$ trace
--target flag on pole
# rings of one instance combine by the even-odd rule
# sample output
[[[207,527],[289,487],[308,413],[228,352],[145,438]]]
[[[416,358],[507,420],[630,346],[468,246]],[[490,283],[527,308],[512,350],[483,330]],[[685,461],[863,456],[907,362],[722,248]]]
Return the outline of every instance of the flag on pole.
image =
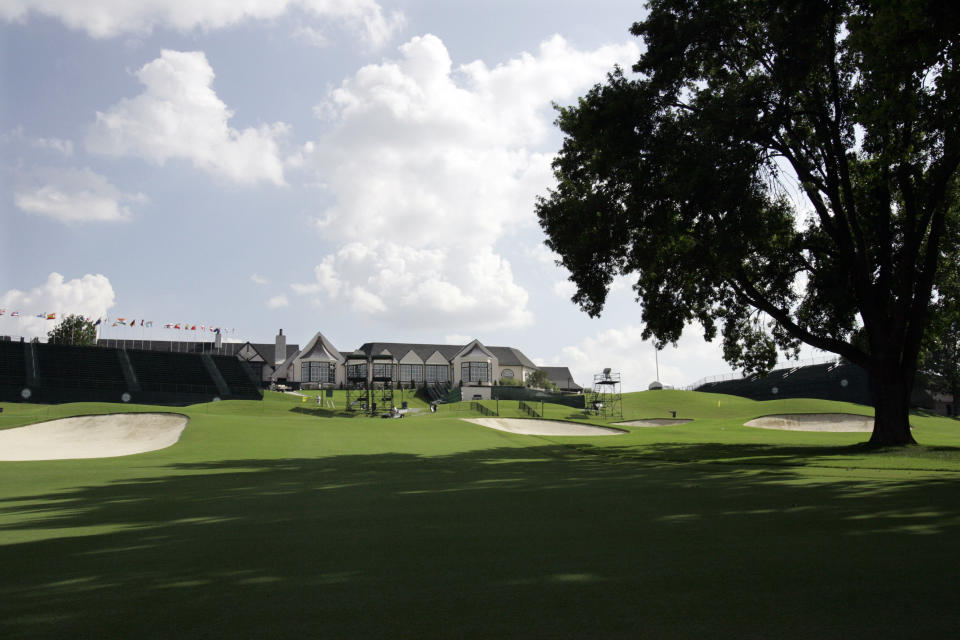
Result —
[[[193,325],[191,328],[192,331],[196,331],[197,327],[196,325]]]
[[[51,313],[46,316],[47,321],[48,320],[52,320],[56,319],[56,315],[55,313]]]
[[[12,317],[20,317],[20,312],[18,311],[14,311],[10,314],[11,316]]]
[[[179,323],[178,323],[173,326],[174,329],[180,329],[181,327]]]
[[[124,318],[117,318],[116,323],[118,323],[121,325],[126,326],[126,319]],[[115,323],[113,326],[117,326]]]
[[[0,316],[5,315],[6,311],[5,309],[0,309]]]
[[[94,326],[99,326],[101,324],[101,320],[99,317],[94,324]]]
[[[153,321],[147,321],[146,323],[146,327],[152,327],[153,325]]]

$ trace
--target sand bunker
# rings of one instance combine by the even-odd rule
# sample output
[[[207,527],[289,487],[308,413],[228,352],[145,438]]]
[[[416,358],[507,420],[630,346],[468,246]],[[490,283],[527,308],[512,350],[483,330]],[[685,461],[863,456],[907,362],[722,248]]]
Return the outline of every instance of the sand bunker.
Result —
[[[601,436],[620,435],[627,432],[618,429],[557,421],[528,419],[488,418],[465,419],[465,421],[506,432],[530,435],[559,436]]]
[[[692,422],[692,419],[654,418],[656,419],[645,419],[620,422],[614,423],[620,425],[638,427],[652,427],[677,425]]]
[[[166,448],[176,443],[189,420],[186,416],[168,413],[124,413],[105,415],[79,416],[39,423],[22,427],[0,430],[0,461],[22,461],[118,457]]]
[[[846,432],[873,432],[874,417],[850,414],[780,414],[760,417],[746,422],[744,426],[771,429],[805,431]]]

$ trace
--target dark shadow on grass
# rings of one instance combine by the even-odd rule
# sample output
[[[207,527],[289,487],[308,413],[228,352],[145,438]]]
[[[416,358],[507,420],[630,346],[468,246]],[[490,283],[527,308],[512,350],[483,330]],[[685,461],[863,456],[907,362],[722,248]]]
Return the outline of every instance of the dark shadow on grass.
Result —
[[[579,445],[575,447],[579,451],[612,460],[629,461],[696,463],[714,463],[768,467],[773,466],[795,466],[804,467],[835,466],[837,459],[856,460],[856,466],[871,467],[871,460],[884,456],[928,458],[933,461],[929,467],[913,466],[914,470],[945,471],[956,471],[957,464],[937,468],[936,457],[949,457],[960,463],[960,447],[912,445],[905,447],[880,447],[867,443],[837,446],[805,445],[788,446],[751,443],[736,444],[724,443],[675,443],[663,442],[639,446],[607,446]],[[897,466],[886,461],[881,468],[890,469]]]
[[[338,637],[846,637],[911,637],[919,628],[932,637],[948,636],[958,621],[953,593],[960,526],[960,494],[953,479],[866,480],[854,478],[806,482],[790,469],[729,465],[650,464],[655,458],[695,458],[697,448],[675,446],[621,459],[565,446],[493,449],[430,457],[403,454],[349,455],[320,458],[227,460],[168,466],[148,475],[105,484],[0,501],[0,536],[32,531],[32,540],[0,547],[0,638]],[[721,453],[731,458],[780,459],[765,448],[730,447]],[[795,448],[779,454],[798,459],[809,449]]]

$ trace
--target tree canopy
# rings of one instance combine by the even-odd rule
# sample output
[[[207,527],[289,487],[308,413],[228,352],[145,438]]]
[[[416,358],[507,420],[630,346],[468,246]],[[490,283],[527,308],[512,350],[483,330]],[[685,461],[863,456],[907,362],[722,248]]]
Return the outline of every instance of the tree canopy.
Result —
[[[867,370],[873,385],[877,417],[871,441],[878,444],[909,444],[908,405],[940,268],[957,243],[960,88],[960,11],[951,3],[912,1],[878,2],[816,1],[786,4],[772,0],[652,0],[647,18],[630,29],[647,47],[630,74],[616,68],[574,106],[560,109],[557,123],[566,137],[554,164],[557,186],[536,204],[541,226],[577,288],[573,300],[592,316],[601,313],[614,276],[632,274],[647,336],[662,344],[676,341],[686,326],[697,320],[710,340],[720,333],[727,362],[751,372],[772,368],[779,353],[796,354],[801,342],[839,355]]]
[[[527,386],[548,390],[553,390],[557,388],[549,379],[546,373],[540,369],[536,369],[528,375],[526,382]]]
[[[48,333],[48,343],[66,344],[89,346],[96,344],[96,330],[93,323],[78,315],[68,315],[50,331]]]

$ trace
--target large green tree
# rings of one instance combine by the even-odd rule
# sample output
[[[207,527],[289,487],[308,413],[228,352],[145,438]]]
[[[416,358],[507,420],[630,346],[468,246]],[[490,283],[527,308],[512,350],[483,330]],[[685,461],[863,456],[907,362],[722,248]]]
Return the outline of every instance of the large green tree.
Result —
[[[78,315],[68,315],[61,320],[52,330],[48,332],[48,343],[79,345],[89,346],[96,344],[96,329],[93,323]]]
[[[926,385],[933,390],[949,392],[953,397],[954,413],[960,393],[960,247],[956,247],[954,254],[945,254],[945,263],[941,269],[937,285],[937,296],[932,309],[932,318],[925,337],[920,359],[920,366]]]
[[[647,337],[675,343],[686,325],[699,320],[709,340],[721,332],[725,359],[749,372],[770,369],[780,353],[795,354],[801,342],[838,354],[868,371],[874,389],[876,416],[871,442],[884,445],[913,443],[908,422],[909,399],[940,266],[958,242],[951,220],[960,160],[960,68],[960,18],[956,4],[937,1],[854,2],[753,0],[652,0],[646,19],[631,28],[647,47],[630,75],[617,69],[572,107],[560,109],[557,123],[566,136],[554,166],[558,186],[536,204],[541,225],[577,287],[573,300],[592,316],[601,312],[614,275],[633,274]]]

